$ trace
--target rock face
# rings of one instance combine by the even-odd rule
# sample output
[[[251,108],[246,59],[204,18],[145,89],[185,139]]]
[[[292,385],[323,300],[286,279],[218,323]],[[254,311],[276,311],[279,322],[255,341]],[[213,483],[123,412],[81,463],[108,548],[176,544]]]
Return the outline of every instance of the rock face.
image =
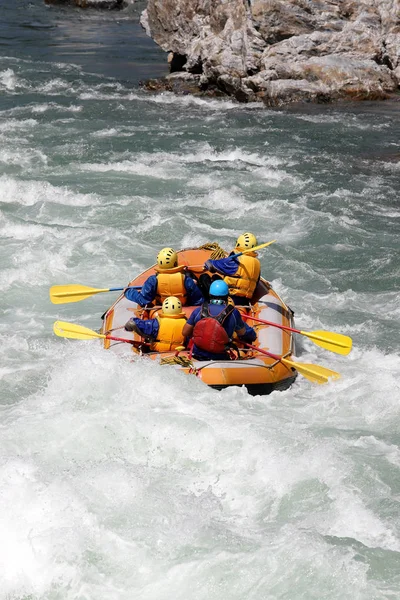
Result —
[[[296,101],[327,102],[342,99],[384,99],[398,93],[400,84],[400,0],[148,0],[148,6],[142,15],[141,22],[146,31],[170,56],[171,75],[163,81],[153,82],[147,87],[208,94],[221,93],[234,96],[241,101],[261,101],[270,106]]]

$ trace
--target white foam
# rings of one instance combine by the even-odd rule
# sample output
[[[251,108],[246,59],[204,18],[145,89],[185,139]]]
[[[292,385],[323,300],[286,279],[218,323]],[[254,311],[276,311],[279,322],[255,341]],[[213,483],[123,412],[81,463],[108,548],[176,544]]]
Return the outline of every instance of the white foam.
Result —
[[[232,163],[239,162],[252,166],[261,167],[277,167],[285,163],[288,167],[291,164],[276,156],[249,152],[238,147],[221,151],[217,150],[209,143],[194,144],[194,152],[184,154],[178,158],[186,163],[192,163],[209,161],[210,162]]]
[[[223,188],[221,189],[215,189],[215,180],[214,182],[213,189],[206,196],[200,197],[190,198],[181,201],[181,205],[190,208],[200,207],[206,209],[226,213],[227,210],[234,211],[237,217],[242,217],[249,211],[254,209],[253,204],[245,198],[240,189],[234,187],[230,189]],[[203,188],[209,186],[203,185]]]
[[[302,120],[316,124],[326,125],[327,124],[339,124],[347,129],[355,128],[355,129],[368,131],[369,130],[380,130],[390,128],[390,123],[386,122],[382,122],[378,124],[370,121],[360,116],[344,112],[342,113],[338,113],[330,114],[332,113],[312,114],[293,114],[290,116],[298,120]]]
[[[73,206],[90,206],[99,204],[101,200],[94,194],[82,194],[73,192],[65,187],[56,187],[47,182],[37,181],[24,181],[15,179],[6,175],[1,175],[0,180],[1,202],[8,204],[18,204],[24,206],[32,206],[39,202],[59,204]]]
[[[110,129],[105,129],[98,131],[94,132],[92,135],[94,137],[112,137],[116,135],[121,135],[121,132],[118,132],[116,128],[108,128]]]
[[[67,92],[71,92],[73,89],[70,82],[61,78],[61,77],[50,79],[50,80],[43,84],[39,85],[36,89],[36,91],[42,94],[46,94],[50,95],[59,94]]]
[[[0,71],[0,89],[5,89],[9,91],[14,91],[17,85],[17,78],[14,71],[11,69],[7,69],[3,71]]]
[[[15,149],[10,148],[8,149],[0,149],[0,163],[7,165],[17,165],[17,166],[29,169],[48,164],[48,157],[44,152],[36,148],[34,149],[25,149],[17,146]]]
[[[14,119],[9,119],[0,125],[0,132],[12,132],[22,130],[30,130],[34,128],[38,125],[38,121],[34,119],[24,119],[20,120]]]
[[[173,172],[169,172],[169,165],[164,162],[164,166],[148,165],[138,161],[125,160],[120,162],[98,163],[80,163],[77,167],[82,171],[97,172],[101,173],[114,172],[130,173],[148,177],[168,180],[179,176],[180,167],[171,161],[170,166]]]
[[[66,113],[70,112],[75,113],[81,112],[83,110],[83,106],[74,104],[66,105],[59,104],[55,102],[48,102],[46,103],[31,103],[20,106],[16,106],[10,109],[1,110],[0,113],[3,117],[15,117],[19,115],[34,114],[42,114],[51,111]],[[18,123],[17,118],[14,122]],[[6,122],[3,126],[7,126]],[[26,120],[30,122],[30,119]],[[36,119],[34,119],[35,123]]]
[[[68,106],[60,105],[53,102],[41,104],[36,104],[31,106],[31,111],[34,113],[44,113],[50,110],[55,110],[58,112],[68,112],[77,113],[83,110],[83,105],[74,105],[72,104]]]
[[[7,574],[4,590],[9,594],[48,594],[58,587],[69,586],[69,592],[90,594],[105,600],[118,589],[118,598],[128,599],[138,592],[145,598],[202,597],[189,593],[197,579],[209,597],[216,582],[228,577],[230,598],[263,597],[272,584],[284,594],[286,577],[311,591],[336,563],[341,576],[329,579],[340,596],[346,587],[355,590],[366,585],[366,565],[354,560],[351,545],[333,545],[332,540],[352,538],[369,547],[398,551],[399,538],[382,517],[368,508],[370,488],[356,492],[346,482],[356,463],[348,454],[348,439],[341,443],[340,429],[333,438],[324,438],[323,429],[328,414],[344,424],[355,421],[357,406],[331,401],[338,382],[323,389],[303,381],[287,392],[266,398],[250,398],[244,390],[211,391],[198,380],[145,360],[131,363],[100,349],[98,342],[54,340],[49,380],[43,390],[26,396],[23,403],[4,412],[6,426],[2,433],[2,445],[0,519],[5,542],[1,556]],[[316,570],[312,580],[301,578],[304,568]],[[375,493],[388,494],[387,488],[375,480]],[[223,584],[215,598],[227,598],[228,589]],[[373,396],[364,399],[364,407],[373,406]],[[390,406],[383,391],[379,400]],[[344,562],[348,565],[343,576],[340,566]],[[255,585],[257,595],[248,595]],[[280,566],[284,561],[285,577]]]
[[[223,152],[217,151],[208,144],[195,144],[193,148],[187,148],[185,152],[167,152],[139,153],[132,156],[127,152],[120,154],[112,154],[107,162],[101,163],[81,163],[74,165],[74,168],[84,171],[104,173],[111,172],[130,173],[141,176],[166,180],[186,178],[190,186],[201,186],[203,181],[202,176],[193,177],[191,166],[197,164],[207,166],[210,162],[216,172],[211,187],[215,187],[215,178],[220,176],[222,186],[228,177],[236,182],[237,176],[234,171],[231,176],[228,170],[222,174],[217,170],[225,168],[225,163],[233,168],[237,164],[242,169],[249,171],[252,177],[251,185],[257,185],[257,180],[267,181],[269,186],[275,188],[285,184],[299,188],[307,184],[299,179],[278,168],[281,162],[278,158],[246,152],[238,148]],[[94,137],[110,137],[115,133],[109,130],[94,133]]]
[[[142,91],[136,92],[131,92],[127,88],[120,84],[110,84],[106,85],[102,84],[94,87],[87,86],[79,91],[79,98],[83,100],[110,100],[135,101],[150,104],[171,105],[192,108],[204,109],[207,111],[215,111],[219,113],[232,110],[238,111],[261,111],[265,114],[273,114],[272,112],[268,113],[261,103],[256,102],[254,103],[243,104],[226,98],[214,99],[189,95],[181,95],[170,92],[163,92],[156,94]],[[108,87],[110,91],[105,91]]]

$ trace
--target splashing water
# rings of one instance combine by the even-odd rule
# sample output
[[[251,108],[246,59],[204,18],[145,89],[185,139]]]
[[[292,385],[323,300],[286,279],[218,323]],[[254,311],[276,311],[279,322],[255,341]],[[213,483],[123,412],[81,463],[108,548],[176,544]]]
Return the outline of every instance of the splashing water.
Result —
[[[399,105],[374,104],[275,111],[200,98],[146,95],[134,85],[148,67],[162,69],[163,54],[139,35],[135,8],[116,13],[84,12],[24,3],[14,11],[7,0],[8,29],[0,25],[4,45],[0,65],[0,221],[2,260],[3,317],[0,326],[1,453],[0,458],[0,600],[154,600],[393,599],[399,597],[400,522],[399,377]],[[342,373],[342,380],[318,387],[300,377],[289,391],[253,398],[242,388],[213,391],[196,379],[144,360],[127,361],[103,350],[97,342],[62,341],[52,335],[52,322],[59,318],[98,329],[101,315],[116,296],[101,294],[79,304],[51,305],[47,296],[50,285],[76,282],[101,287],[123,285],[152,262],[160,246],[186,247],[216,240],[228,250],[240,232],[253,230],[260,241],[279,240],[261,255],[263,273],[294,310],[297,327],[338,331],[353,336],[354,348],[348,358],[326,353],[304,338],[300,360],[324,365]],[[133,68],[121,50],[127,35],[138,40]],[[67,39],[76,35],[73,49]]]

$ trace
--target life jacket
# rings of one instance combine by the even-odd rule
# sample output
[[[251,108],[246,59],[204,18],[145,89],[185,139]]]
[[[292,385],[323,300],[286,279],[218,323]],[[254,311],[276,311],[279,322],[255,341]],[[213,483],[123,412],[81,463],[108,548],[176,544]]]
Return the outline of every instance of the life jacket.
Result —
[[[186,322],[186,317],[183,313],[176,315],[163,315],[162,313],[157,316],[159,324],[159,329],[157,339],[151,343],[151,349],[155,351],[162,352],[173,350],[178,346],[182,345],[184,340],[182,333],[183,328]]]
[[[240,296],[248,298],[252,298],[260,276],[261,269],[259,260],[257,258],[257,253],[253,252],[242,255],[238,258],[239,264],[237,271],[234,275],[224,277],[224,280],[227,284],[229,288],[229,294],[233,296]]]
[[[175,296],[181,301],[182,305],[186,305],[187,293],[184,285],[185,275],[183,272],[185,268],[183,265],[166,270],[160,270],[156,269],[157,285],[156,302],[161,305],[166,298],[170,296]]]
[[[209,311],[209,305],[205,302],[202,306],[200,315],[200,319],[195,325],[193,331],[192,338],[195,346],[202,350],[212,353],[219,354],[225,353],[231,341],[223,325],[227,317],[233,312],[234,308],[232,305],[227,305],[217,316],[212,316]]]

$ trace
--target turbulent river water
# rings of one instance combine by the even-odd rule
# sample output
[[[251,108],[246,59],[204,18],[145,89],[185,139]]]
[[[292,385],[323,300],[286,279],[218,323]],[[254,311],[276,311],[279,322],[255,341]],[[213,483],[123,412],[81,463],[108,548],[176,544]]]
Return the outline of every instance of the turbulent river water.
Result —
[[[136,87],[140,78],[165,72],[165,56],[141,31],[135,5],[115,14],[48,7],[40,0],[2,0],[0,31],[0,199],[2,317],[0,325],[0,600],[379,600],[400,598],[400,346],[399,342],[400,104],[391,103],[270,110],[223,101],[145,94]],[[96,328],[115,294],[100,294],[81,303],[52,306],[47,291],[53,284],[78,283],[102,288],[125,285],[135,274],[154,263],[158,250],[166,244],[180,249],[216,240],[228,250],[242,231],[253,231],[260,241],[279,240],[262,253],[262,272],[293,309],[300,329],[338,331],[353,336],[354,348],[348,358],[329,353],[304,340],[298,353],[300,359],[340,371],[342,378],[321,387],[299,377],[290,390],[252,398],[242,387],[218,392],[166,366],[126,361],[102,349],[98,343],[55,338],[51,326],[57,318]]]

